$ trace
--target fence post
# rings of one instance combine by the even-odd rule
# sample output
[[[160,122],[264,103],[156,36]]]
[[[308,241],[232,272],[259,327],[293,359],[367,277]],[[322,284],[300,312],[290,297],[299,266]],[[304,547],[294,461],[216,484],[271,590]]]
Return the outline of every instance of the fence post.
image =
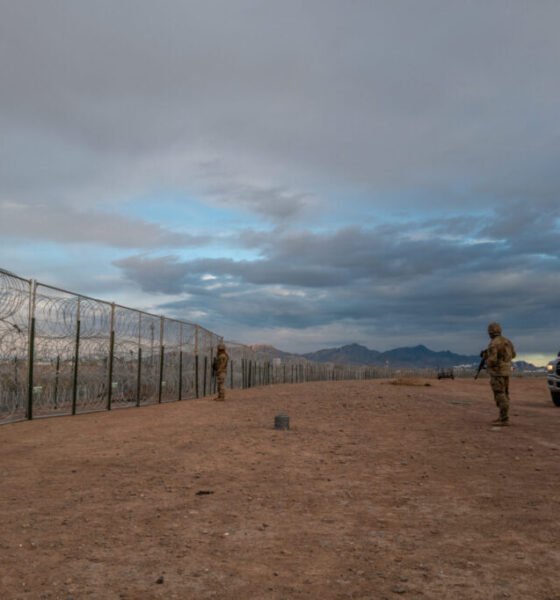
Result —
[[[199,367],[198,344],[198,332],[199,328],[198,325],[195,325],[195,350],[194,348],[195,354],[195,386],[196,398],[199,398]]]
[[[178,384],[178,401],[182,400],[182,388],[183,366],[183,351],[182,348],[179,352],[179,371],[178,375],[179,379]]]
[[[179,344],[179,369],[178,378],[179,376],[178,385],[178,401],[182,400],[182,386],[183,364],[183,325],[181,322],[179,325],[180,329]]]
[[[195,390],[196,398],[199,398],[199,358],[198,354],[195,354],[195,362],[194,360],[195,368],[194,366],[195,371],[194,376],[195,374]]]
[[[58,407],[58,388],[59,384],[60,366],[60,354],[57,355],[56,364],[55,380],[54,393],[54,408],[57,409]],[[17,384],[17,380],[16,379],[16,384]],[[17,385],[16,386],[17,389]]]
[[[28,352],[28,398],[26,416],[29,421],[33,418],[33,398],[34,376],[34,358],[35,336],[35,327],[36,319],[35,315],[36,301],[36,292],[37,284],[35,280],[30,280],[30,287],[29,310],[29,329]]]
[[[111,410],[112,409],[113,369],[114,354],[115,334],[114,328],[115,322],[115,305],[113,302],[111,305],[110,330],[109,362],[108,367],[108,387],[107,410]]]
[[[75,342],[75,346],[73,375],[72,398],[72,409],[71,414],[76,415],[77,397],[78,378],[79,362],[80,329],[81,327],[81,316],[80,312],[81,308],[81,299],[78,295],[77,302],[76,334]]]
[[[210,354],[210,386],[210,394],[214,394],[216,391],[216,383],[217,385],[216,379],[213,368],[213,359],[214,361],[213,352],[213,347],[211,347]]]
[[[141,379],[142,353],[142,349],[140,345],[138,348],[138,353],[137,376],[137,385],[136,402],[136,406],[140,406],[141,390]]]
[[[142,348],[142,339],[141,335],[142,319],[141,320],[142,314],[140,311],[138,314],[138,344],[137,377],[136,404],[137,407],[140,406],[141,388],[141,382]]]
[[[164,361],[164,325],[164,317],[160,317],[160,358],[159,373],[158,396],[158,403],[162,402],[163,381]]]
[[[203,397],[206,397],[207,393],[207,378],[208,360],[208,356],[206,353],[204,356],[204,365],[203,386]]]

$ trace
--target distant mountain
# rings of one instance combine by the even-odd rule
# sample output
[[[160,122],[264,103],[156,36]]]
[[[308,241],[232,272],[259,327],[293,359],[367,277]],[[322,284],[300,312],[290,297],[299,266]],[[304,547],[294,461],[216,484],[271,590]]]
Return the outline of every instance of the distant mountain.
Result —
[[[339,348],[326,348],[323,350],[317,350],[317,352],[310,352],[301,355],[304,357],[315,362],[329,362],[348,365],[369,365],[373,364],[381,353],[376,350],[371,350],[359,344],[350,344],[347,346],[343,346]]]
[[[466,368],[478,366],[480,359],[479,355],[466,355],[458,354],[448,351],[433,351],[423,345],[419,345],[411,347],[402,347],[383,352],[371,349],[359,344],[351,344],[340,347],[324,349],[300,355],[286,353],[269,346],[260,345],[251,347],[273,358],[292,358],[299,357],[315,362],[355,365],[387,366],[393,368],[441,368],[462,367]],[[539,370],[535,366],[524,361],[518,361],[513,364],[518,371],[526,371]]]
[[[449,351],[435,352],[422,345],[411,347],[403,347],[383,352],[371,350],[364,346],[357,344],[352,344],[338,348],[316,351],[318,352],[303,354],[304,357],[317,362],[332,362],[338,364],[347,364],[385,366],[401,368],[405,367],[420,368],[448,368],[459,365],[479,364],[479,355],[462,355],[453,353]]]
[[[525,361],[514,361],[512,364],[517,371],[539,371],[546,372],[546,367],[538,367],[532,364]]]
[[[391,350],[381,353],[379,357],[382,361],[386,362],[391,366],[405,367],[407,366],[421,368],[449,368],[461,365],[478,365],[480,359],[479,355],[464,355],[453,353],[449,351],[433,351],[422,345],[411,347],[404,347]]]
[[[349,364],[362,365],[377,364],[377,358],[381,353],[375,350],[371,350],[364,346],[357,344],[351,344],[336,348],[325,349],[301,355],[311,361],[318,362],[328,362],[338,364]]]
[[[301,355],[285,352],[278,349],[270,345],[262,344],[254,344],[249,346],[254,352],[264,355],[269,359],[278,358],[286,360],[296,358],[300,359]]]

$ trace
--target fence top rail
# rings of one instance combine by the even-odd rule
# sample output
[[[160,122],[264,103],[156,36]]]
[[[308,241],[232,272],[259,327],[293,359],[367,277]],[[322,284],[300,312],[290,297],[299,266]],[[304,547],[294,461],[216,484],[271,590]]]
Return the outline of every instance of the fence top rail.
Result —
[[[196,328],[200,331],[222,339],[222,336],[215,333],[198,324],[174,318],[147,312],[143,310],[123,305],[113,302],[97,298],[56,286],[37,281],[34,282],[39,287],[70,295],[77,298],[91,301],[113,307],[133,312],[148,317],[155,318],[184,325],[191,327]],[[0,268],[0,275],[4,275],[15,278],[30,285],[35,281],[32,279],[26,279],[15,274],[7,270]]]
[[[2,275],[13,278],[17,279],[20,281],[24,282],[29,285],[31,284],[32,280],[30,279],[26,279],[8,270],[1,268],[0,269],[0,276]]]

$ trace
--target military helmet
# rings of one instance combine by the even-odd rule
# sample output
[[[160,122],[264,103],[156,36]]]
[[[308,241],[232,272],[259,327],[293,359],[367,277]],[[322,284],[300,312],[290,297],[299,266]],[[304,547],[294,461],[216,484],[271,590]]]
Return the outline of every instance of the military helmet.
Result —
[[[493,322],[488,325],[488,334],[492,337],[501,335],[502,331],[501,325],[497,322]]]
[[[222,342],[220,342],[217,347],[218,351],[225,351],[226,349],[226,347],[224,343]]]

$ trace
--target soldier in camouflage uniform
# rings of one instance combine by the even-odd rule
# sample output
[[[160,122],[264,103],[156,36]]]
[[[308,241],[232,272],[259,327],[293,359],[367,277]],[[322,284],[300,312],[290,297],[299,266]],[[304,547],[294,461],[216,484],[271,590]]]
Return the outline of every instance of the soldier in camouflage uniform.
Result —
[[[487,348],[481,354],[485,361],[488,373],[490,376],[490,383],[496,404],[499,409],[499,416],[494,423],[500,425],[507,425],[509,420],[509,379],[512,369],[511,365],[512,359],[516,357],[516,353],[513,345],[511,341],[502,335],[502,330],[499,323],[494,322],[489,324],[488,331],[491,340]]]
[[[214,400],[221,401],[225,401],[225,384],[227,368],[229,357],[227,353],[225,344],[222,342],[218,344],[217,351],[217,355],[214,360],[213,368],[217,379],[218,396]]]

